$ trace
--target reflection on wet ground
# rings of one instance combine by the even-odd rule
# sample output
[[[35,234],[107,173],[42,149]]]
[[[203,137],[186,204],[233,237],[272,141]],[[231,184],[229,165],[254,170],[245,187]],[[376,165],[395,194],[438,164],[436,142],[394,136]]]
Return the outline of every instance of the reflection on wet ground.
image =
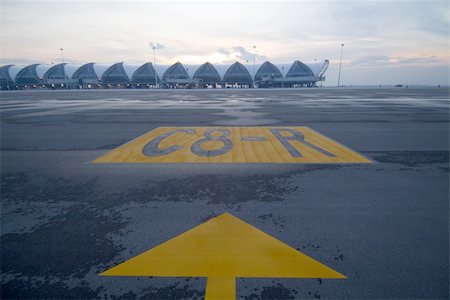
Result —
[[[228,212],[349,277],[346,281],[311,279],[241,278],[237,280],[237,295],[241,299],[388,298],[448,298],[448,266],[449,98],[447,89],[324,89],[291,90],[158,91],[18,92],[0,93],[1,140],[1,298],[66,299],[70,298],[143,299],[200,299],[204,297],[206,278],[99,277],[98,273],[153,247],[224,212]],[[376,163],[368,165],[217,164],[132,164],[98,165],[90,162],[111,149],[157,127],[170,125],[177,126],[302,125],[311,127],[371,158]]]

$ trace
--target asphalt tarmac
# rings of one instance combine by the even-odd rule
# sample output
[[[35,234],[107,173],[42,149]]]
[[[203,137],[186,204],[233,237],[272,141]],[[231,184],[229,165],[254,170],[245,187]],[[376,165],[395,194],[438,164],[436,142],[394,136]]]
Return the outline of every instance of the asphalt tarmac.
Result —
[[[348,279],[304,278],[236,278],[237,299],[449,299],[449,90],[445,88],[308,88],[278,90],[222,90],[182,91],[120,90],[83,91],[16,91],[0,93],[1,144],[1,299],[89,299],[204,299],[207,279],[203,277],[98,276],[103,272],[141,253],[227,212],[344,275]],[[109,151],[150,131],[162,127],[306,126],[369,158],[373,164],[234,163],[92,163]]]

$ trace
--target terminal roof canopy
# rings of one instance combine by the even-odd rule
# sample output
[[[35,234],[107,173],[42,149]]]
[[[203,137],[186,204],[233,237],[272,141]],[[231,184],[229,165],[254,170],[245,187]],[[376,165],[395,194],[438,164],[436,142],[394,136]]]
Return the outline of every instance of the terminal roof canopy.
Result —
[[[121,84],[128,83],[129,81],[128,77],[123,67],[123,62],[120,62],[113,65],[106,70],[103,74],[101,79],[102,83],[109,84]]]
[[[267,61],[262,64],[258,70],[255,75],[255,80],[258,81],[265,79],[281,78],[283,76],[282,75],[279,69],[274,65],[268,61]]]
[[[65,63],[60,63],[62,64],[58,64],[52,67],[45,73],[43,77],[45,80],[52,79],[68,79],[64,69]]]
[[[314,74],[310,68],[308,66],[301,62],[297,60],[296,60],[290,68],[286,76],[287,77],[299,77],[310,76],[314,76]]]
[[[8,82],[12,82],[13,81],[9,73],[9,69],[14,65],[5,65],[0,67],[0,80],[4,80]]]
[[[247,83],[252,83],[252,79],[250,74],[246,68],[241,64],[241,63],[237,62],[235,63],[229,67],[224,76],[224,77],[223,81],[229,83],[238,83],[242,84]]]
[[[80,80],[98,80],[97,76],[93,67],[94,63],[87,63],[76,70],[72,77],[72,79]]]
[[[16,77],[16,80],[17,84],[39,84],[40,81],[36,70],[39,64],[34,64],[27,66],[20,70]]]
[[[189,80],[189,76],[186,70],[183,65],[179,62],[177,62],[168,68],[164,73],[162,79],[165,83],[166,82],[173,80]]]
[[[199,67],[195,73],[194,72],[193,79],[195,80],[199,80],[205,83],[214,83],[222,81],[218,72],[212,64],[208,62],[206,62],[206,63]]]
[[[75,88],[80,88],[87,84],[87,88],[91,88],[91,83],[96,85],[100,83],[109,87],[113,85],[119,87],[123,85],[151,85],[162,83],[161,88],[174,88],[180,84],[187,86],[193,83],[197,83],[196,87],[203,84],[225,84],[226,86],[236,84],[244,87],[253,85],[253,80],[261,87],[269,86],[274,87],[291,87],[297,84],[309,86],[325,79],[323,75],[328,68],[328,60],[323,63],[316,63],[312,65],[307,65],[297,60],[291,65],[279,65],[289,70],[285,76],[278,67],[268,61],[258,66],[255,74],[249,72],[250,67],[237,62],[231,65],[214,65],[209,62],[200,65],[184,65],[178,62],[170,66],[162,65],[156,66],[165,71],[160,81],[156,67],[150,62],[139,65],[128,65],[121,62],[112,65],[106,64],[88,63],[80,66],[63,63],[55,65],[34,64],[23,67],[22,66],[8,65],[0,66],[0,78],[3,86],[7,82],[17,84],[16,88],[26,86],[37,87],[37,85],[54,83],[69,84]]]
[[[133,73],[132,78],[132,82],[135,83],[154,84],[158,81],[159,83],[159,78],[157,75],[152,63],[146,63],[141,66]]]

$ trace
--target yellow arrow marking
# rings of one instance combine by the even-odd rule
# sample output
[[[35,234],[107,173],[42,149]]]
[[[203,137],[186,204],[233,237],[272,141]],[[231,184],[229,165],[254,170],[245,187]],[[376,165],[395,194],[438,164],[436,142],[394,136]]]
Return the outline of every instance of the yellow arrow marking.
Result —
[[[372,163],[369,159],[354,151],[307,127],[286,127],[160,127],[108,152],[95,160],[94,163],[180,163],[184,162],[195,163],[325,163],[329,164],[344,163]],[[223,149],[223,153],[207,156],[198,155],[200,150],[216,150]],[[154,154],[144,153],[145,146],[155,141],[161,138],[156,146],[152,147]],[[293,132],[303,135],[304,143],[293,138]],[[173,149],[177,149],[164,154],[155,154],[155,151]],[[223,140],[227,140],[231,142],[228,147],[224,145]],[[281,130],[277,138],[273,131]],[[204,141],[197,147],[195,146],[197,141]],[[300,156],[294,156],[295,152],[299,152]],[[224,137],[223,129],[227,132]]]
[[[236,279],[232,277],[209,277],[207,281],[206,287],[205,300],[211,299],[216,300],[225,300],[236,299]]]
[[[180,277],[208,277],[206,299],[235,299],[235,277],[247,277],[260,278],[264,277],[293,278],[346,278],[345,276],[337,272],[269,235],[228,213],[224,213],[170,240],[108,270],[100,274],[104,276],[157,276]]]

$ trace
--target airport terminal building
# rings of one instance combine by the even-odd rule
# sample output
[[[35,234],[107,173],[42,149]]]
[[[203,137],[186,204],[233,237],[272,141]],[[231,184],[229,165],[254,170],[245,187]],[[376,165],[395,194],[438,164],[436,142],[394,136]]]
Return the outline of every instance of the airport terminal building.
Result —
[[[329,60],[307,64],[297,60],[288,65],[284,64],[276,65],[268,61],[257,65],[244,65],[238,62],[230,65],[214,65],[208,62],[201,65],[184,65],[178,62],[170,66],[159,65],[155,67],[151,62],[140,65],[133,65],[120,62],[110,65],[97,64],[92,62],[80,66],[64,63],[53,65],[34,64],[26,66],[8,65],[0,66],[0,82],[2,90],[33,89],[102,89],[125,88],[155,88],[178,89],[213,88],[266,88],[311,87],[317,86],[318,82],[322,83],[325,79],[324,75],[329,65]]]

